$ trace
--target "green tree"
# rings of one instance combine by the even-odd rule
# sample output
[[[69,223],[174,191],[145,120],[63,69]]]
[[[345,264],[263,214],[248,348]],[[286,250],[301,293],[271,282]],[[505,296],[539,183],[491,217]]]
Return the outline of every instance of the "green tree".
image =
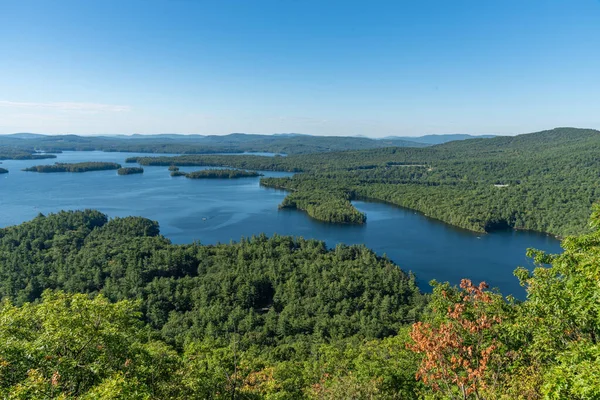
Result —
[[[521,268],[515,272],[527,290],[527,300],[523,305],[520,323],[522,327],[532,327],[533,329],[524,329],[529,339],[528,353],[543,366],[544,385],[541,392],[546,398],[561,399],[593,399],[600,398],[600,253],[600,205],[595,205],[591,219],[592,233],[576,237],[569,237],[562,241],[564,252],[559,255],[551,255],[532,250],[529,252],[539,266],[531,272]]]
[[[45,291],[40,303],[16,307],[5,300],[0,308],[0,393],[3,397],[24,398],[53,398],[89,396],[93,398],[119,398],[102,396],[98,393],[110,392],[109,388],[118,388],[124,393],[142,393],[157,395],[163,391],[163,384],[177,365],[177,356],[173,351],[163,346],[159,352],[153,343],[144,343],[136,304],[129,301],[111,303],[101,295],[91,299],[85,294],[68,295],[62,292]]]

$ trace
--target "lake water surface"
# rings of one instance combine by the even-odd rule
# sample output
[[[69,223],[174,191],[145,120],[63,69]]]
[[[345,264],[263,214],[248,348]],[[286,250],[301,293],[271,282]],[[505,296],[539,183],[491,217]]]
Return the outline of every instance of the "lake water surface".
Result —
[[[296,210],[278,210],[278,205],[286,195],[284,191],[259,187],[259,178],[247,178],[228,180],[193,180],[182,177],[171,177],[166,167],[144,167],[144,174],[120,176],[114,170],[80,173],[38,173],[20,171],[24,167],[58,162],[107,161],[120,163],[124,166],[127,157],[148,155],[133,153],[65,152],[56,159],[40,160],[5,160],[0,166],[9,170],[8,174],[0,175],[0,227],[18,224],[33,218],[39,213],[90,208],[99,210],[112,217],[133,215],[146,217],[160,222],[161,233],[176,243],[189,243],[196,241],[206,244],[225,243],[261,233],[299,236],[324,240],[331,248],[338,243],[364,244],[381,255],[385,254],[401,268],[415,272],[422,290],[429,290],[428,282],[432,279],[458,284],[461,278],[469,278],[476,282],[485,280],[493,287],[499,287],[504,295],[512,294],[523,298],[524,292],[511,272],[518,266],[533,267],[525,255],[526,248],[532,247],[556,253],[561,251],[558,240],[543,234],[511,231],[482,235],[455,228],[408,210],[380,203],[356,201],[354,206],[367,214],[367,223],[361,227],[321,223]],[[287,173],[264,172],[265,176],[291,176]],[[197,167],[186,167],[183,171],[202,169]]]

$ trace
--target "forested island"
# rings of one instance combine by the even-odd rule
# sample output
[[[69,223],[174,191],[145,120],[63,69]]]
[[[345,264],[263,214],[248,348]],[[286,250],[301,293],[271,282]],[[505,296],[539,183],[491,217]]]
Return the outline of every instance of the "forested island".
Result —
[[[346,193],[333,193],[329,191],[323,191],[316,190],[308,192],[294,192],[286,197],[279,207],[282,208],[293,208],[306,211],[309,216],[322,221],[335,223],[362,224],[366,222],[366,215],[354,208],[350,202],[351,196]],[[262,184],[268,184],[268,181]]]
[[[144,169],[139,167],[126,167],[124,168],[122,167],[117,170],[118,175],[123,175],[140,174],[144,172]]]
[[[295,203],[294,198],[313,198],[312,207],[319,207],[315,201],[321,199],[325,201],[319,208],[330,212],[313,213],[313,217],[327,221],[328,215],[340,213],[338,205],[354,199],[372,199],[412,209],[455,226],[482,233],[505,228],[538,231],[560,236],[588,232],[587,215],[592,203],[600,197],[600,163],[596,162],[600,150],[600,132],[596,130],[568,128],[557,128],[552,130],[515,136],[459,141],[423,148],[390,148],[317,154],[293,155],[282,157],[207,155],[189,155],[174,157],[138,157],[128,161],[146,165],[209,166],[261,170],[300,172],[291,178],[262,178],[261,183],[266,186],[291,190],[290,204]],[[359,211],[351,210],[342,217],[350,219]]]
[[[591,220],[592,233],[563,240],[564,254],[556,256],[530,250],[538,268],[531,272],[518,267],[515,273],[527,290],[527,300],[518,303],[467,279],[458,287],[432,281],[433,294],[420,294],[413,276],[364,247],[339,245],[329,250],[322,241],[259,235],[236,243],[205,246],[198,244],[174,245],[160,235],[157,222],[135,217],[108,219],[106,215],[90,210],[43,215],[17,226],[0,229],[0,372],[0,397],[23,398],[263,399],[278,398],[311,399],[428,399],[439,398],[490,399],[597,398],[600,394],[600,355],[598,344],[600,303],[589,300],[599,297],[600,207],[595,207]]]
[[[8,170],[0,167],[0,174],[4,174],[9,172]]]
[[[188,173],[181,171],[176,167],[170,167],[169,170],[171,171],[170,176],[175,177],[184,176],[191,179],[233,179],[264,176],[256,171],[249,171],[237,169],[208,169],[195,171]]]
[[[52,165],[39,165],[23,169],[23,171],[45,173],[68,172],[74,172],[78,173],[91,171],[112,170],[117,170],[121,168],[121,164],[110,162],[83,162],[79,163],[56,163]]]
[[[232,179],[252,177],[258,177],[263,175],[255,171],[250,171],[238,169],[205,169],[191,172],[185,174],[186,177],[192,179]]]

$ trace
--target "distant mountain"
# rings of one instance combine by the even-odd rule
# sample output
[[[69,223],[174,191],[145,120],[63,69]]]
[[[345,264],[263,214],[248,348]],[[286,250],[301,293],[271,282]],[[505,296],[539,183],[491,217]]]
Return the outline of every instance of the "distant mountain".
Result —
[[[202,139],[208,136],[196,134],[185,134],[167,133],[162,134],[143,134],[121,135],[111,136],[126,139],[131,139],[144,140],[142,139],[157,140],[163,139],[172,140],[189,140]],[[111,137],[110,135],[106,137]]]
[[[0,147],[7,147],[24,151],[42,150],[47,152],[64,151],[85,151],[92,150],[155,153],[205,154],[223,153],[266,152],[289,154],[302,154],[366,149],[388,147],[423,147],[428,145],[412,141],[397,139],[389,140],[358,137],[320,136],[305,135],[294,133],[288,133],[269,135],[234,133],[227,135],[189,135],[165,133],[166,134],[150,135],[136,134],[132,135],[94,136],[62,135],[40,135],[28,134],[0,135]]]
[[[34,139],[41,138],[45,137],[45,135],[32,133],[16,133],[7,135],[5,135],[13,138],[22,139]]]
[[[434,134],[432,135],[427,135],[415,137],[401,136],[392,136],[381,139],[384,140],[394,140],[411,141],[428,145],[433,145],[446,143],[452,141],[457,141],[471,139],[493,138],[498,135],[480,135],[458,134]]]
[[[307,134],[295,133],[275,133],[271,136],[279,136],[288,137],[305,136],[311,136]]]

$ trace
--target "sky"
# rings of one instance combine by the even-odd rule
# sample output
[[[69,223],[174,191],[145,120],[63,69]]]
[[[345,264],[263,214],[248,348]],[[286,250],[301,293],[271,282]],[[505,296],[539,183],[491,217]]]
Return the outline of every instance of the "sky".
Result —
[[[0,0],[0,134],[19,132],[93,134],[173,133],[226,134],[233,132],[262,133],[292,132],[319,135],[411,136],[451,133],[486,134],[516,134],[564,126],[600,129],[600,0],[414,0],[410,1],[294,0],[100,0]]]

